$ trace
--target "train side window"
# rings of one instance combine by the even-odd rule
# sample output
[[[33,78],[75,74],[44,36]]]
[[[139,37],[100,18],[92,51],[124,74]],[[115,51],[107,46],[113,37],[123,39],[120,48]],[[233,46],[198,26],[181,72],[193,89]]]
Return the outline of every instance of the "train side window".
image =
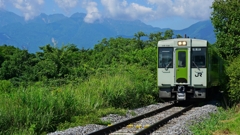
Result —
[[[200,47],[202,48],[198,47],[200,48],[192,48],[192,57],[191,59],[192,63],[191,66],[192,64],[192,68],[205,68],[206,66],[206,48]]]
[[[173,48],[169,47],[164,48],[160,47],[158,49],[158,67],[161,68],[173,68]]]

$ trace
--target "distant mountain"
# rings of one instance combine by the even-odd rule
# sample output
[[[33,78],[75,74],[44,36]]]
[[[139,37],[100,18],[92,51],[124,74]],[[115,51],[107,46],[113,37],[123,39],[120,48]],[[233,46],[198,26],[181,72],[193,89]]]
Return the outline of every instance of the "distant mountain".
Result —
[[[39,46],[43,46],[47,44],[53,44],[53,42],[57,42],[57,45],[60,46],[63,44],[74,44],[81,48],[91,48],[100,41],[104,38],[117,37],[117,36],[128,37],[133,37],[134,34],[142,30],[146,34],[160,31],[162,32],[166,30],[148,25],[138,20],[132,21],[122,21],[110,19],[106,19],[93,23],[85,23],[84,18],[86,14],[82,13],[74,13],[71,17],[67,17],[61,14],[55,14],[51,15],[41,14],[33,19],[29,21],[24,21],[24,18],[13,13],[8,11],[0,10],[0,45],[6,44],[9,45],[13,45],[17,47],[27,49],[31,52],[35,52],[39,50]],[[211,43],[215,41],[215,37],[213,32],[213,28],[210,21],[204,21],[195,24],[186,29],[180,30],[174,30],[174,33],[182,35],[186,34],[190,37],[200,38],[209,40]]]
[[[210,43],[214,43],[216,40],[215,34],[214,32],[214,28],[210,20],[206,20],[208,21],[202,21],[194,24],[189,27],[182,30],[174,30],[174,34],[179,34],[181,35],[188,34],[186,35],[192,38],[196,38],[208,40]]]

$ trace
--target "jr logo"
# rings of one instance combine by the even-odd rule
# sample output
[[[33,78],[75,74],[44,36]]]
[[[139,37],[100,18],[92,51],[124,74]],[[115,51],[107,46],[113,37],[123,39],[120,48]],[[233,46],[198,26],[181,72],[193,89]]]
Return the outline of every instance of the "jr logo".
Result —
[[[202,73],[197,73],[196,75],[195,73],[195,77],[202,77]]]

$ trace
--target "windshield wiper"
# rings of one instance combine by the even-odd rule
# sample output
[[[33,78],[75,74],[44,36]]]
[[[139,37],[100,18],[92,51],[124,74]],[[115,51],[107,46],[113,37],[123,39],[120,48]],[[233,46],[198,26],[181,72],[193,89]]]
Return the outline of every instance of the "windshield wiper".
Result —
[[[193,63],[198,69],[200,71],[199,67],[198,67],[194,61],[192,61]]]
[[[165,70],[167,70],[171,63],[170,61],[168,65],[166,65]]]

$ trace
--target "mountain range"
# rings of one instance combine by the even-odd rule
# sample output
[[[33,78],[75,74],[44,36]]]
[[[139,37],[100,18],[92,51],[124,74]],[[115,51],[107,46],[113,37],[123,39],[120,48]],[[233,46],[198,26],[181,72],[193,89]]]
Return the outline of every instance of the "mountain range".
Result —
[[[133,37],[134,34],[142,30],[146,34],[158,32],[164,32],[169,28],[160,28],[151,26],[144,23],[139,20],[129,21],[106,19],[92,23],[88,23],[84,22],[84,17],[87,15],[83,13],[76,13],[69,17],[67,17],[62,14],[57,14],[47,15],[43,13],[31,20],[25,22],[24,18],[13,13],[5,10],[0,10],[0,45],[6,44],[7,45],[12,45],[20,48],[21,49],[26,49],[30,52],[34,52],[39,51],[39,47],[49,44],[53,44],[59,46],[66,44],[75,44],[79,48],[93,48],[95,44],[96,44],[104,38],[116,37],[120,36],[125,37]],[[195,38],[205,39],[212,43],[216,41],[214,29],[210,20],[209,20],[196,23],[187,28],[180,30],[173,30],[174,34],[186,35],[190,37]]]

